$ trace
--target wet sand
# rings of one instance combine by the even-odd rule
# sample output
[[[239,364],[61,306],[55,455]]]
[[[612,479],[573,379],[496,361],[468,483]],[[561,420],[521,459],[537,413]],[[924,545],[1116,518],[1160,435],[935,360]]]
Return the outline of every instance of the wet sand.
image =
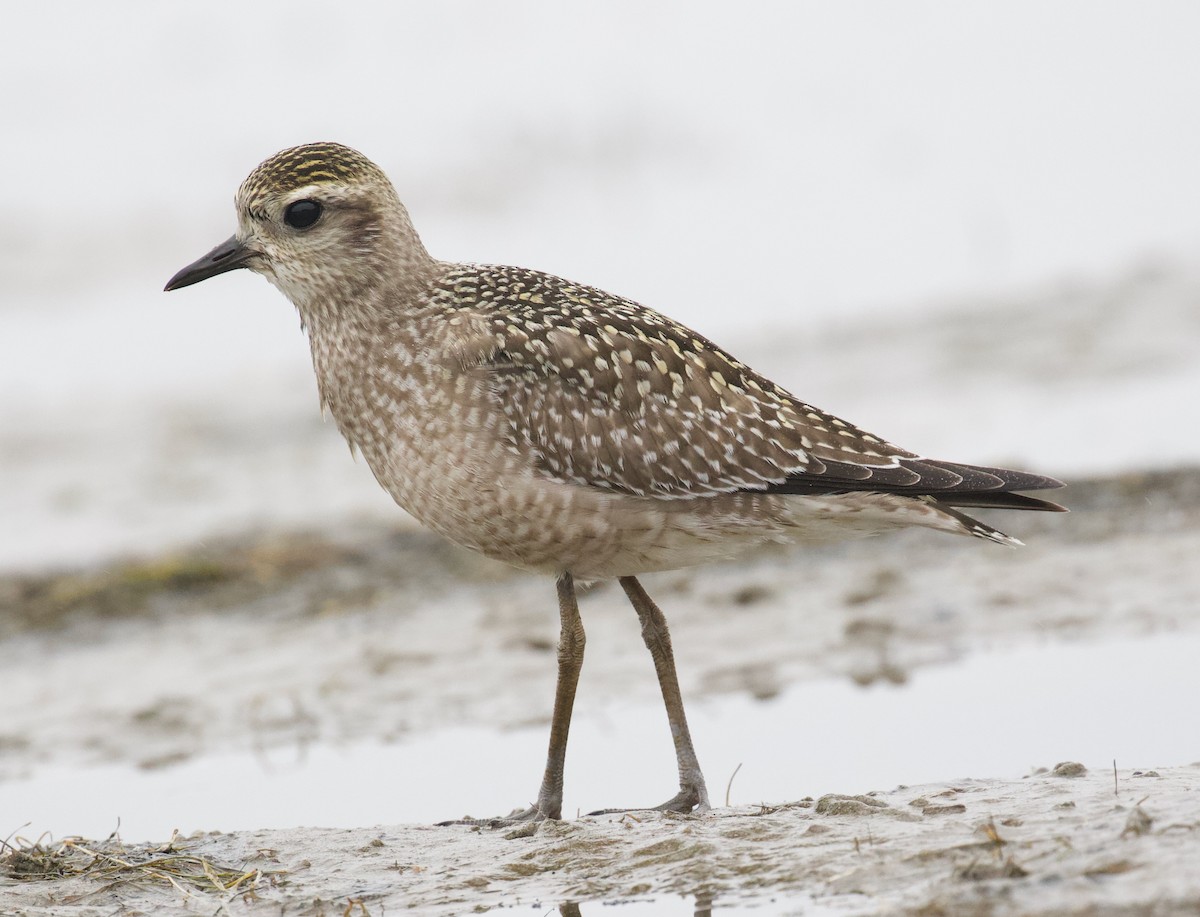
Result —
[[[776,801],[685,818],[656,815],[572,819],[517,838],[502,832],[422,826],[265,830],[178,837],[171,846],[232,880],[259,871],[226,892],[111,864],[93,840],[63,851],[58,840],[29,838],[13,823],[17,849],[0,870],[0,912],[28,914],[212,913],[223,900],[232,913],[274,901],[282,913],[341,913],[356,901],[372,915],[403,907],[448,914],[498,906],[581,902],[582,913],[616,899],[714,897],[716,912],[756,902],[779,913],[800,912],[808,899],[841,913],[1100,913],[1121,907],[1162,914],[1200,905],[1200,874],[1188,866],[1200,851],[1200,768],[1185,762],[1123,762],[1114,780],[1110,762],[1087,761],[1082,777],[1033,772],[1019,781],[982,773],[949,784],[893,789],[850,801]],[[2,579],[0,775],[8,782],[54,766],[136,765],[151,772],[224,751],[411,736],[449,726],[517,727],[549,721],[556,627],[550,583],[488,563],[414,530],[347,526],[330,534],[236,538],[187,551],[86,570]],[[957,657],[1032,643],[1107,641],[1200,628],[1200,579],[1190,572],[1200,549],[1200,469],[1077,482],[1063,493],[1070,516],[1008,515],[999,521],[1028,544],[1019,550],[920,533],[814,550],[767,549],[733,564],[646,578],[673,625],[683,687],[690,702],[730,693],[771,699],[791,684],[817,679],[901,683],[918,669]],[[601,584],[581,601],[590,644],[580,709],[609,702],[656,702],[656,687],[619,590]],[[379,793],[383,820],[414,790],[399,776]],[[136,865],[169,839],[146,845],[110,843],[107,854]],[[35,868],[77,871],[81,857],[94,865],[81,875],[50,878]],[[1004,717],[1003,685],[997,686],[995,707],[979,715]],[[647,777],[647,792],[662,790],[667,773]],[[955,741],[952,723],[930,743]],[[838,749],[814,744],[813,755],[837,756]],[[497,810],[522,800],[495,799]]]
[[[1152,772],[1090,772],[1075,762],[1064,762],[1019,781],[978,780],[910,787],[855,797],[834,795],[683,817],[644,813],[590,817],[505,833],[464,827],[386,826],[353,829],[315,828],[204,835],[133,848],[110,842],[47,847],[9,858],[8,869],[21,875],[0,887],[18,914],[93,915],[134,912],[156,913],[384,914],[402,910],[447,916],[506,907],[538,913],[602,913],[606,904],[654,898],[664,913],[671,904],[695,901],[695,913],[748,912],[764,914],[1193,914],[1200,899],[1200,877],[1195,868],[1200,812],[1200,765]],[[84,873],[66,878],[39,878],[53,870]]]

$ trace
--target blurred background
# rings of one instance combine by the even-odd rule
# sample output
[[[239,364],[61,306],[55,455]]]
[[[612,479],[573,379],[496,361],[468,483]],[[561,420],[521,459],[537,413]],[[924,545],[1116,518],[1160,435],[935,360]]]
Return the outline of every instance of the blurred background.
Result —
[[[1200,6],[1192,2],[690,2],[156,3],[8,3],[0,68],[4,223],[0,224],[0,753],[0,836],[19,824],[105,835],[119,815],[131,837],[165,837],[171,829],[436,819],[519,803],[541,765],[557,629],[549,584],[464,561],[431,536],[390,538],[384,527],[410,525],[319,413],[307,346],[292,306],[262,279],[241,271],[167,295],[166,279],[234,231],[233,192],[258,162],[285,146],[328,138],[359,148],[388,171],[431,252],[442,259],[522,264],[625,295],[679,318],[806,399],[917,452],[954,460],[1012,465],[1069,479],[1200,465],[1200,53]],[[1072,757],[1093,767],[1179,765],[1197,756],[1174,711],[1197,693],[1196,473],[1180,474],[1075,488],[1070,517],[995,520],[1031,542],[1021,553],[934,537],[825,552],[761,553],[741,564],[661,576],[649,584],[675,626],[681,673],[714,798],[743,761],[735,802],[962,776],[1016,775]],[[673,769],[655,686],[619,589],[588,596],[589,660],[573,744],[568,807],[649,802]],[[213,570],[192,559],[215,545],[217,584],[190,588]],[[344,552],[327,539],[349,530],[360,540]],[[109,562],[99,573],[47,573]]]
[[[512,263],[543,269],[635,298],[691,324],[804,397],[917,451],[975,462],[1017,460],[1058,476],[1193,461],[1200,456],[1194,413],[1200,333],[1200,168],[1200,6],[1180,2],[824,3],[613,2],[257,3],[16,3],[7,8],[2,73],[4,205],[0,258],[0,568],[25,569],[144,551],[218,532],[398,513],[319,416],[306,347],[290,304],[260,279],[240,273],[168,296],[159,292],[167,277],[233,231],[232,193],[259,160],[294,143],[333,138],[361,149],[389,172],[431,251],[441,259]]]

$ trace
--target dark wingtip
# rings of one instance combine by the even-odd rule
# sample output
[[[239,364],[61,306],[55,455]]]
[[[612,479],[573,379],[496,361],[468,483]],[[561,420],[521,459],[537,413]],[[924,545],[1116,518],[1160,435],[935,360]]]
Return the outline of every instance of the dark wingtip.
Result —
[[[918,466],[922,469],[930,467],[952,471],[964,477],[965,486],[950,489],[973,490],[993,490],[1014,491],[1059,489],[1064,486],[1064,482],[1053,477],[1005,468],[972,465],[929,459],[919,459],[912,462],[913,466]],[[991,483],[989,477],[996,483]]]

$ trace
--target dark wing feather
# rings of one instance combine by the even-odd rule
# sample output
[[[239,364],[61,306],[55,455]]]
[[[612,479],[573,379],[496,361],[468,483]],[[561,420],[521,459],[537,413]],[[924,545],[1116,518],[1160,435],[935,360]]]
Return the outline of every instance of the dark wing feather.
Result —
[[[907,457],[899,459],[900,466],[915,476],[909,479],[902,479],[890,469],[865,479],[842,474],[841,468],[826,462],[826,473],[815,475],[805,473],[790,475],[783,483],[770,485],[767,493],[816,494],[862,490],[934,497],[938,502],[949,506],[1057,511],[1066,511],[1063,507],[1050,501],[1021,495],[1013,491],[1056,489],[1063,486],[1062,482],[1050,477],[1000,468],[966,465],[934,460]]]

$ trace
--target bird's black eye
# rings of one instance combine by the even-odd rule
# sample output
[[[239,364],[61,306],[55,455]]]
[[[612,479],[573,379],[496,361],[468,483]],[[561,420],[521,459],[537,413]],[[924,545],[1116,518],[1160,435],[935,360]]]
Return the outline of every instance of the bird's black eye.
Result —
[[[313,225],[319,218],[322,212],[322,206],[318,202],[306,199],[294,202],[287,207],[284,213],[284,221],[291,227],[297,229],[304,229]]]

